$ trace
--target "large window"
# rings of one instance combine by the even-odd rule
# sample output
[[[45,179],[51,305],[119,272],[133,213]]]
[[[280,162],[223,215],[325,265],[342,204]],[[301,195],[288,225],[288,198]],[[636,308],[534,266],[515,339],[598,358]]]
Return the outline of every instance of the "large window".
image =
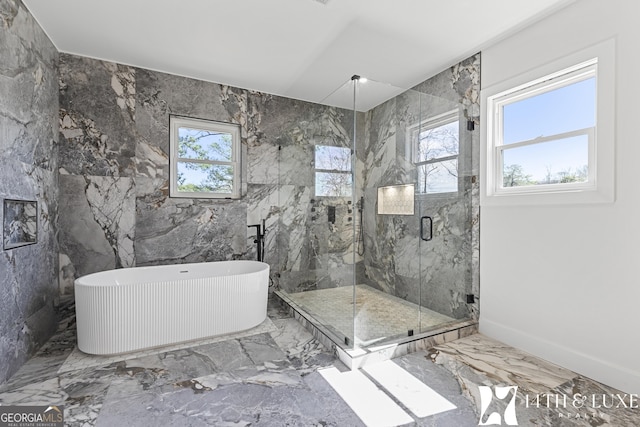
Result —
[[[175,197],[208,198],[240,198],[240,133],[237,125],[175,116],[170,116],[170,196]]]
[[[592,47],[560,58],[535,69],[529,70],[482,90],[483,121],[486,125],[481,154],[482,204],[557,204],[611,202],[614,198],[615,60],[615,40],[608,40]]]
[[[351,151],[349,148],[343,147],[320,145],[315,145],[315,192],[316,196],[340,197],[350,197],[352,194],[352,182]]]
[[[497,95],[489,100],[495,115],[493,148],[495,181],[498,193],[537,191],[577,188],[593,186],[596,118],[596,61],[594,60],[545,78],[541,81],[516,90]]]
[[[414,142],[414,162],[417,168],[417,193],[449,193],[458,191],[458,167],[459,145],[459,126],[458,111],[454,110],[432,118],[413,128],[411,137]]]

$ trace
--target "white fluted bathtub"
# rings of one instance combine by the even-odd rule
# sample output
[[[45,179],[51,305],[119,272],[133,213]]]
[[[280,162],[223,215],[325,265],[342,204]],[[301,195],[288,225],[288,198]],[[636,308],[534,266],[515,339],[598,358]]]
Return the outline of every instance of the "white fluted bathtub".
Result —
[[[75,280],[75,294],[78,348],[85,353],[100,355],[113,355],[242,331],[257,326],[266,319],[269,276],[269,264],[255,261],[223,261],[216,262],[129,268],[106,271],[87,275]]]

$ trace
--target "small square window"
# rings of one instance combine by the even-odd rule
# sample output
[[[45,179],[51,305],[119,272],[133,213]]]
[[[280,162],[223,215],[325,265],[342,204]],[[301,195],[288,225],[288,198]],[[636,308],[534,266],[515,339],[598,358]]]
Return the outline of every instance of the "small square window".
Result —
[[[240,134],[238,125],[197,119],[171,116],[170,121],[170,176],[171,180],[170,191],[171,197],[208,198],[240,198]]]
[[[316,196],[338,197],[350,197],[352,194],[352,181],[351,150],[346,147],[341,147],[321,145],[315,145],[315,192]]]

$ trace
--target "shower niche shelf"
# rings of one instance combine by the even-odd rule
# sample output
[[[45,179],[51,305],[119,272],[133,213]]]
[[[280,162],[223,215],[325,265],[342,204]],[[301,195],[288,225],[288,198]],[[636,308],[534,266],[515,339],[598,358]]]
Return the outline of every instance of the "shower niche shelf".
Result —
[[[404,185],[398,185],[379,187],[377,194],[377,213],[380,215],[414,215],[414,200],[415,188],[414,184],[408,184]]]

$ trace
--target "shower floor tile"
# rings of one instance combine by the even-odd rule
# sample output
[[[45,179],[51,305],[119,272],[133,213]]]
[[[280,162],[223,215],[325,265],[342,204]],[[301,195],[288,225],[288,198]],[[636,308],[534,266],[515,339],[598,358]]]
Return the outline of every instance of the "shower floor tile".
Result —
[[[421,308],[415,304],[385,293],[366,285],[356,285],[355,321],[355,342],[360,345],[367,345],[387,338],[406,335],[409,330],[413,330],[417,333],[422,330],[457,320],[425,308]],[[324,325],[334,330],[339,334],[349,337],[353,336],[353,320],[354,315],[353,296],[353,288],[349,286],[293,293],[287,295],[291,300]]]

